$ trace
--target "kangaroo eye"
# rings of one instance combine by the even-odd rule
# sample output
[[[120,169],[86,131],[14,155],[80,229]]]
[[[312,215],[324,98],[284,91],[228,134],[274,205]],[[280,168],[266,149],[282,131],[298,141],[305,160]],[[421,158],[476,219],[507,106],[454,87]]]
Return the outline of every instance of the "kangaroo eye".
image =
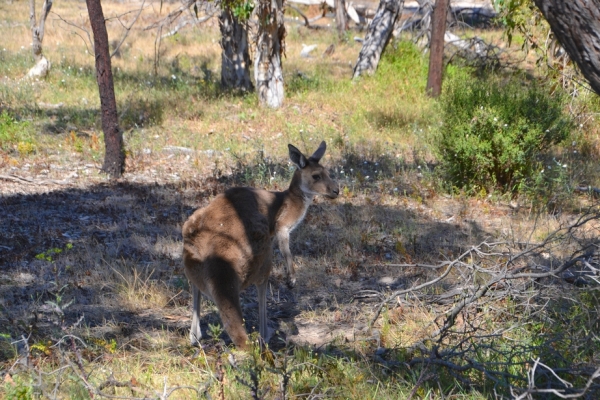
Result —
[[[321,178],[321,176],[317,174],[312,176],[315,181],[319,181]]]

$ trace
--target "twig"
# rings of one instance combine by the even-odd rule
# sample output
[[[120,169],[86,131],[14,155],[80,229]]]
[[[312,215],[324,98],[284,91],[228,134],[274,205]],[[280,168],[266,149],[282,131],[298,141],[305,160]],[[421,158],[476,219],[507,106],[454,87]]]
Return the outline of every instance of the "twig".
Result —
[[[210,14],[205,16],[205,17],[198,19],[193,18],[185,20],[179,24],[174,28],[162,36],[161,39],[163,39],[174,35],[178,33],[180,29],[181,29],[190,24],[190,23],[194,23],[196,25],[203,23],[207,21],[212,18],[213,18],[214,14],[212,13]]]
[[[94,52],[89,50],[91,49],[88,46],[88,41],[90,44],[90,46],[93,50],[93,41],[91,37],[90,32],[86,29],[72,22],[65,20],[61,15],[56,13],[57,12],[53,12],[59,19],[68,25],[69,25],[82,31],[85,32],[86,35],[88,39],[87,42],[79,33],[75,32],[72,32],[75,34],[79,36],[83,41],[85,45],[87,53],[93,56]]]
[[[412,287],[408,289],[400,290],[396,291],[390,295],[389,295],[387,299],[382,302],[377,309],[374,316],[370,322],[370,326],[373,326],[380,314],[383,307],[398,296],[424,288],[432,285],[440,281],[446,277],[457,263],[461,263],[460,259],[461,260],[472,252],[474,248],[471,248],[452,261],[442,263],[438,266],[427,266],[427,268],[433,268],[437,269],[444,266],[448,266],[442,274],[436,278],[432,280],[426,282],[420,285]]]
[[[594,382],[597,378],[600,378],[600,367],[596,369],[587,381],[584,387],[576,391],[579,393],[566,393],[568,389],[570,391],[575,390],[572,384],[562,379],[549,367],[541,363],[538,357],[534,362],[533,366],[528,374],[529,378],[529,388],[524,392],[517,396],[513,395],[515,400],[521,400],[527,398],[531,398],[531,394],[551,394],[563,399],[574,399],[582,397],[591,389]],[[539,364],[551,372],[551,374],[557,378],[561,383],[567,387],[567,389],[544,389],[536,388],[534,380],[535,370]]]
[[[127,27],[124,26],[125,30],[125,32],[120,41],[114,49],[110,56],[111,58],[115,56],[118,52],[121,46],[122,45],[129,34],[131,29],[135,23],[136,23],[144,8],[145,2],[147,0],[142,0],[142,3],[138,12],[129,26]],[[117,18],[120,23],[120,16],[117,16]]]

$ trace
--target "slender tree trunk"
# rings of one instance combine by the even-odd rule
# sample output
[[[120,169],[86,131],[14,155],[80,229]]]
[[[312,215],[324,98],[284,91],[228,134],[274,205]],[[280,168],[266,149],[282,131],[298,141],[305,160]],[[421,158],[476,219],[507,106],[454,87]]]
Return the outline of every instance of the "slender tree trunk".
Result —
[[[284,87],[282,67],[282,56],[284,53],[284,42],[285,34],[283,0],[259,0],[257,7],[258,25],[256,52],[254,61],[255,65],[254,70],[256,87],[260,104],[273,108],[278,108],[283,104],[284,94]]]
[[[338,33],[340,39],[343,38],[348,27],[348,22],[345,4],[345,0],[335,0],[336,24],[337,29]]]
[[[427,82],[426,91],[429,96],[436,98],[441,94],[443,65],[444,41],[444,37],[446,28],[448,4],[448,0],[437,0],[433,12],[431,32],[430,53],[428,78]]]
[[[600,0],[534,0],[551,27],[552,31],[572,60],[576,63],[594,91],[600,96]]]
[[[354,79],[365,73],[372,74],[376,71],[381,56],[391,37],[395,23],[403,8],[404,0],[381,0],[374,18],[369,27],[353,73],[353,79]]]
[[[53,0],[45,0],[42,6],[42,14],[38,23],[36,20],[35,4],[35,0],[30,0],[30,26],[32,34],[32,50],[34,59],[36,64],[29,71],[27,75],[29,77],[45,77],[50,69],[50,63],[43,54],[42,49],[42,45],[45,28],[45,22],[51,9],[53,4]]]
[[[221,33],[222,60],[221,79],[221,85],[224,89],[245,92],[252,91],[254,88],[250,78],[250,59],[248,45],[248,35],[247,24],[241,22],[233,14],[229,7],[222,6],[223,8],[219,18],[219,22]]]
[[[114,178],[120,177],[124,171],[125,161],[122,133],[119,127],[117,109],[114,88],[108,38],[103,12],[100,0],[86,0],[89,16],[94,38],[94,46],[96,65],[96,74],[101,104],[101,112],[102,128],[104,133],[105,149],[105,157],[102,170]]]

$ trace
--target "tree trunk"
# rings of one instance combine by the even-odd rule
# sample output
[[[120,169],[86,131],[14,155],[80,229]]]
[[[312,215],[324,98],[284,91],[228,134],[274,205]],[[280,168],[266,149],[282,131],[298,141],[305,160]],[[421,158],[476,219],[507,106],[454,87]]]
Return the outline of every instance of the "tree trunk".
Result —
[[[50,63],[43,54],[42,49],[42,45],[45,28],[45,22],[51,9],[53,4],[53,0],[45,0],[42,7],[42,14],[40,18],[39,25],[36,19],[35,4],[35,0],[30,0],[30,26],[32,34],[32,50],[34,59],[36,63],[28,72],[27,77],[42,78],[46,76],[50,68]]]
[[[346,9],[345,0],[335,0],[335,9],[336,15],[335,17],[336,21],[336,25],[338,32],[339,38],[341,39],[343,38],[348,27],[348,23]]]
[[[235,17],[229,7],[222,6],[223,8],[219,18],[219,23],[222,37],[221,38],[222,55],[221,86],[227,90],[235,90],[243,92],[248,92],[253,90],[254,88],[250,78],[250,59],[248,47],[248,32],[246,23],[241,23],[237,17]]]
[[[365,73],[372,74],[376,71],[380,58],[391,37],[395,23],[402,10],[404,4],[404,0],[381,0],[374,18],[369,27],[353,73],[353,79],[354,79]]]
[[[282,67],[282,56],[284,53],[284,42],[285,34],[283,0],[259,0],[257,8],[258,24],[258,28],[254,70],[256,87],[260,104],[273,108],[279,108],[283,103],[284,95],[284,91]]]
[[[593,90],[600,95],[600,0],[534,0],[548,22],[554,34],[569,55],[571,59],[575,61],[582,73],[589,82]]]
[[[446,27],[448,4],[448,0],[437,0],[433,12],[431,32],[430,53],[428,77],[426,89],[426,93],[430,96],[436,98],[441,94],[443,66],[444,38]]]
[[[102,170],[113,178],[117,178],[121,176],[124,171],[125,161],[122,133],[119,127],[117,109],[114,88],[108,38],[103,12],[100,0],[86,0],[89,16],[94,38],[94,46],[96,65],[96,74],[101,104],[101,116],[105,145],[105,157]]]

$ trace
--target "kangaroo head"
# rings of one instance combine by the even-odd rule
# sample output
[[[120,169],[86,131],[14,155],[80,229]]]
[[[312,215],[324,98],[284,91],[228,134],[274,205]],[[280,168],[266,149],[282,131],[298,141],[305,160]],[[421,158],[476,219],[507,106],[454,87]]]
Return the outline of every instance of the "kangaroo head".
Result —
[[[300,152],[297,148],[290,144],[288,144],[290,159],[298,168],[295,173],[292,183],[296,182],[303,193],[307,195],[323,195],[331,199],[335,199],[339,194],[339,187],[338,183],[332,180],[327,171],[319,162],[325,153],[326,149],[326,144],[323,140],[318,149],[308,158]]]

